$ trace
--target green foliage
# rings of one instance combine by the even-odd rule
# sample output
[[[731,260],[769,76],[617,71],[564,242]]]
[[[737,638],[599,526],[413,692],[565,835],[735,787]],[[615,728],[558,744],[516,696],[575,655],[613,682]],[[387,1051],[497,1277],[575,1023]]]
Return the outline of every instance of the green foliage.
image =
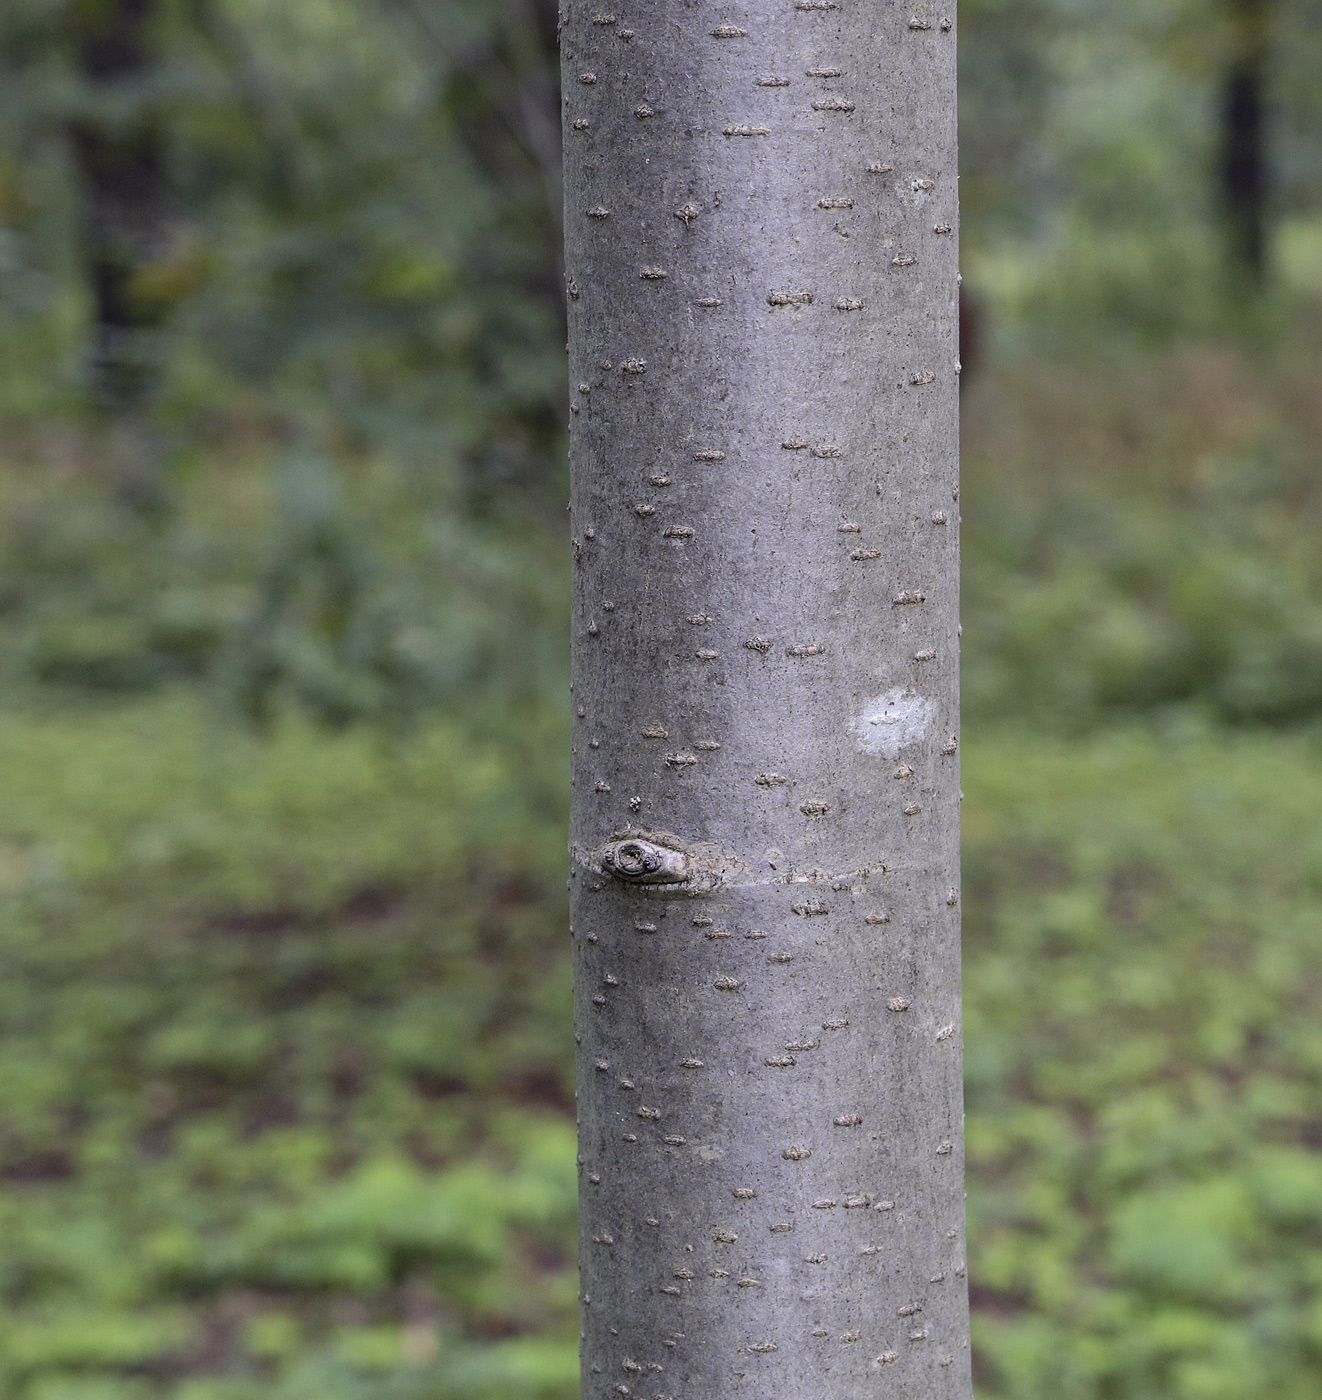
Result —
[[[561,863],[562,730],[553,724],[496,748],[435,724],[398,749],[361,734],[332,739],[305,724],[278,724],[263,742],[215,726],[197,705],[166,701],[38,719],[12,714],[0,729],[0,965],[0,1315],[0,1391],[16,1400],[108,1396],[561,1400],[576,1393],[573,1251],[575,1184]]]
[[[561,936],[561,724],[494,746],[432,724],[399,748],[286,720],[261,741],[217,728],[192,704],[156,699],[119,709],[8,717],[0,734],[0,880],[0,1046],[0,1389],[19,1400],[51,1396],[251,1400],[560,1400],[575,1395],[572,1138],[567,953]],[[1186,721],[1074,739],[986,726],[966,736],[966,962],[972,1284],[983,1400],[1249,1400],[1312,1395],[1322,1377],[1316,1279],[1322,1196],[1315,1149],[1322,1054],[1313,1003],[1320,862],[1316,734],[1232,734]]]
[[[1053,367],[1035,358],[994,367],[965,400],[965,704],[974,717],[1032,712],[1044,726],[1082,728],[1119,713],[1192,706],[1228,722],[1282,723],[1316,715],[1322,705],[1322,568],[1312,540],[1322,520],[1315,348],[1306,341],[1288,341],[1256,357],[1213,343],[1169,354]]]
[[[124,0],[12,0],[0,7],[0,1103],[0,1395],[13,1400],[571,1400],[577,1394],[569,982],[562,928],[564,756],[563,362],[553,7],[545,0],[142,0],[132,63],[108,79],[86,47]],[[980,1400],[1305,1400],[1322,1382],[1316,921],[1322,880],[1316,796],[1322,681],[1317,303],[1322,295],[1317,6],[1278,0],[1272,89],[1276,282],[1255,306],[1225,293],[1213,181],[1226,6],[974,0],[962,10],[967,287],[982,331],[965,385],[967,959],[971,1263]],[[116,353],[147,388],[143,421],[113,421],[94,391],[98,320],[88,143],[159,164],[159,188],[111,233],[133,315]]]
[[[966,1035],[974,1341],[982,1400],[1247,1400],[1315,1395],[1322,1377],[1317,1291],[1322,1192],[1316,1149],[1322,1046],[1315,1009],[1319,855],[1316,775],[1322,756],[1316,732],[1267,738],[1178,724],[1156,729],[1105,732],[1085,740],[1048,740],[1027,731],[986,732],[966,749]]]
[[[424,711],[465,703],[511,722],[561,682],[554,531],[564,492],[557,107],[552,73],[554,16],[543,0],[455,5],[434,0],[18,0],[0,9],[0,417],[26,466],[3,472],[0,565],[0,682],[70,693],[127,694],[200,679],[256,725],[293,705],[332,725],[371,720],[400,730]],[[147,386],[140,397],[98,391],[106,357]],[[123,280],[121,320],[107,327],[102,263]],[[109,34],[122,50],[108,69],[102,53]],[[151,180],[106,178],[149,167]]]
[[[1234,16],[1253,8],[1264,16],[1273,40],[1266,82],[1269,283],[1265,303],[1290,306],[1303,281],[1316,284],[1316,256],[1303,280],[1292,275],[1282,245],[1295,222],[1313,226],[1322,200],[1322,116],[1315,77],[1322,52],[1320,12],[1309,0],[1262,0],[1257,6],[1172,0],[974,0],[960,9],[963,262],[968,285],[993,316],[1002,343],[1085,359],[1103,349],[1144,349],[1210,333],[1235,339],[1263,313],[1227,268],[1219,171],[1227,67],[1235,51]]]
[[[475,517],[457,508],[447,484],[401,465],[396,457],[246,441],[239,437],[197,448],[178,470],[169,518],[154,521],[122,508],[98,463],[69,460],[66,444],[34,445],[29,463],[0,472],[0,677],[12,694],[125,695],[202,682],[221,707],[260,725],[293,706],[332,726],[369,720],[399,733],[426,711],[463,705],[496,727],[544,710],[565,684],[559,632],[567,606],[564,589],[547,584],[563,576],[558,541],[524,522]]]
[[[0,410],[8,420],[85,415],[90,334],[96,317],[85,247],[91,218],[78,132],[111,142],[128,130],[148,132],[164,175],[160,209],[131,211],[160,224],[131,260],[130,292],[139,310],[155,309],[125,353],[150,369],[157,430],[174,443],[188,442],[217,419],[278,419],[301,435],[350,434],[431,473],[447,472],[472,506],[509,508],[517,485],[524,513],[562,495],[559,252],[558,115],[551,77],[553,15],[541,3],[443,5],[434,0],[143,0],[145,47],[138,69],[92,82],[84,50],[105,16],[126,5],[62,0],[15,0],[0,13],[0,303],[15,313],[0,318]]]

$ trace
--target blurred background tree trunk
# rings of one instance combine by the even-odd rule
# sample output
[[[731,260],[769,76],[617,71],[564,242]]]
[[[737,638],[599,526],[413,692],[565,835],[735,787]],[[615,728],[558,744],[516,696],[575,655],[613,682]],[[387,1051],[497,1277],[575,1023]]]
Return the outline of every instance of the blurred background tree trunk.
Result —
[[[162,259],[169,239],[169,207],[164,129],[159,112],[159,74],[154,29],[158,19],[156,0],[73,0],[68,9],[67,34],[77,72],[85,84],[85,99],[69,123],[70,144],[81,190],[81,241],[93,314],[89,363],[90,399],[108,433],[117,493],[125,503],[151,514],[164,504],[159,445],[149,416],[158,380],[159,338],[168,317],[169,299],[152,283],[151,268]]]
[[[1271,178],[1267,126],[1268,78],[1273,0],[1230,0],[1229,52],[1221,94],[1221,136],[1220,189],[1231,275],[1242,286],[1259,290],[1268,275]]]

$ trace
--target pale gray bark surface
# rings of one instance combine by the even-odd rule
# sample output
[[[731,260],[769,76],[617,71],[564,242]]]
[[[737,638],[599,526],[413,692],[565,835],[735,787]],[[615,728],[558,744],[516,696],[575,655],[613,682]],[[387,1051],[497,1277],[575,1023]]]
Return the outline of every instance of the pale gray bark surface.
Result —
[[[566,0],[563,33],[575,577],[572,877],[581,1146],[584,1398],[832,1400],[865,1396],[966,1400],[970,1393],[965,1264],[958,951],[957,290],[954,31],[950,9],[856,0]]]

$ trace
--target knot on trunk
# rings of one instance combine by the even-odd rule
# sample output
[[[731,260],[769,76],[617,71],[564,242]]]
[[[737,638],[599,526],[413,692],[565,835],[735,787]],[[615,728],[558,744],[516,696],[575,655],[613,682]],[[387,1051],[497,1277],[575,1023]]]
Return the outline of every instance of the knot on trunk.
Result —
[[[646,840],[632,838],[609,845],[602,850],[599,857],[602,870],[618,879],[633,884],[672,884],[686,881],[689,871],[689,858],[684,852],[661,846]]]

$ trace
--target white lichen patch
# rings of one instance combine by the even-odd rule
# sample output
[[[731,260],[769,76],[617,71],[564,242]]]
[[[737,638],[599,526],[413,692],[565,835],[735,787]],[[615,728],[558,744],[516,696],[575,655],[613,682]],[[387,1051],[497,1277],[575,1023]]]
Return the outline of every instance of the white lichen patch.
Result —
[[[864,752],[890,760],[897,759],[902,749],[927,737],[936,718],[937,706],[933,700],[896,688],[870,701],[856,718],[851,721],[850,728]]]

